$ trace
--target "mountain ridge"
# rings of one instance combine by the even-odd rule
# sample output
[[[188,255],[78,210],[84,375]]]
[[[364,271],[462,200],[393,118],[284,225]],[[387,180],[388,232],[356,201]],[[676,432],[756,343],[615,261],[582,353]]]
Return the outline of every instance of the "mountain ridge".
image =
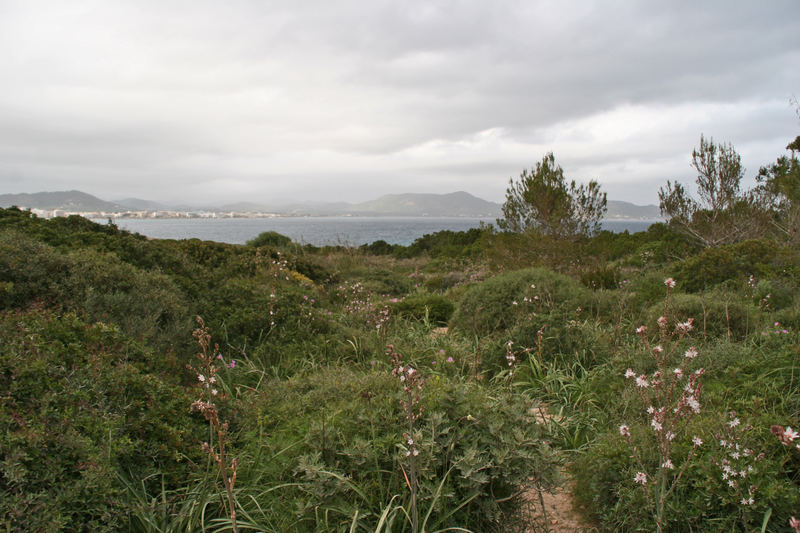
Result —
[[[32,209],[49,210],[62,210],[68,212],[104,212],[108,213],[131,211],[206,211],[215,212],[266,213],[290,216],[428,216],[496,218],[502,216],[501,204],[484,200],[464,191],[440,194],[428,193],[412,193],[388,194],[366,202],[295,203],[271,206],[252,201],[232,203],[214,207],[210,206],[199,207],[171,206],[161,202],[129,197],[112,203],[81,191],[71,190],[0,195],[0,206],[5,207],[15,206]],[[662,218],[657,206],[651,205],[642,206],[618,200],[608,200],[608,210],[605,219],[636,220],[658,220]]]

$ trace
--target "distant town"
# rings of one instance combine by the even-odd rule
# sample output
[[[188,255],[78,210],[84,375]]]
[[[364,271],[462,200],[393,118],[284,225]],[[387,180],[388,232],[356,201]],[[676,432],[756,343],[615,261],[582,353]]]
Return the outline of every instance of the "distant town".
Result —
[[[43,209],[20,206],[20,209],[27,210],[39,217],[44,218],[64,217],[73,215],[77,215],[92,219],[183,219],[206,218],[269,218],[295,216],[308,216],[306,215],[291,215],[275,213],[255,212],[220,211],[203,211],[148,210],[130,211],[76,211],[60,209]]]

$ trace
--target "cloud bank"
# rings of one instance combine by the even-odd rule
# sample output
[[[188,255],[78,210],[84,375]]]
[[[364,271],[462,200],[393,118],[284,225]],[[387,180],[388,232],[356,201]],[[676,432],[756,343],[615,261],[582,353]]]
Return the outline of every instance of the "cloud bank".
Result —
[[[611,198],[643,203],[657,202],[656,191],[667,179],[694,180],[688,160],[702,133],[735,145],[752,177],[759,166],[775,159],[800,130],[800,121],[788,101],[800,88],[800,42],[796,27],[800,6],[793,0],[768,2],[580,2],[565,6],[558,2],[339,2],[81,1],[8,0],[0,4],[0,184],[3,193],[80,189],[110,200],[133,196],[170,201],[368,200],[384,193],[465,191],[500,202],[508,180],[552,150],[570,178],[599,180]]]

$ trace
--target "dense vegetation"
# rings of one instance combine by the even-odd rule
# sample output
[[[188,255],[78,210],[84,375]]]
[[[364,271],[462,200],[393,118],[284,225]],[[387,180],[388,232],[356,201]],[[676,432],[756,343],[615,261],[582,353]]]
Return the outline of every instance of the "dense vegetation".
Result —
[[[529,531],[536,526],[525,507],[540,505],[537,492],[570,485],[588,529],[611,531],[787,531],[791,515],[800,513],[800,453],[787,426],[797,427],[800,402],[800,247],[777,225],[756,238],[708,247],[679,224],[655,224],[645,233],[562,237],[541,232],[497,232],[492,227],[427,235],[406,248],[380,242],[359,248],[298,246],[279,234],[267,233],[243,246],[207,242],[154,240],[75,217],[45,220],[15,209],[0,210],[0,425],[0,524],[7,531],[197,531]]]

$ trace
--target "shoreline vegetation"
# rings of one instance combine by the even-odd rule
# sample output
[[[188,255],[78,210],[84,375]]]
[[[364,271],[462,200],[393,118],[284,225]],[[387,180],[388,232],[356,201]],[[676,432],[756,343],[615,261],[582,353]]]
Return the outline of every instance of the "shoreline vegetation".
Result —
[[[707,206],[672,183],[662,193],[671,219],[636,233],[613,233],[596,228],[607,206],[600,190],[569,185],[551,153],[511,184],[504,216],[511,231],[487,227],[427,234],[405,247],[378,241],[358,247],[301,245],[280,233],[266,231],[243,246],[209,241],[152,239],[78,216],[45,219],[18,209],[0,209],[0,525],[8,531],[414,532],[432,531],[514,532],[559,531],[547,518],[546,493],[569,491],[587,531],[788,531],[800,529],[800,353],[800,240],[794,232],[799,164],[795,153],[763,170],[762,191],[741,191],[718,180],[727,200]]]

